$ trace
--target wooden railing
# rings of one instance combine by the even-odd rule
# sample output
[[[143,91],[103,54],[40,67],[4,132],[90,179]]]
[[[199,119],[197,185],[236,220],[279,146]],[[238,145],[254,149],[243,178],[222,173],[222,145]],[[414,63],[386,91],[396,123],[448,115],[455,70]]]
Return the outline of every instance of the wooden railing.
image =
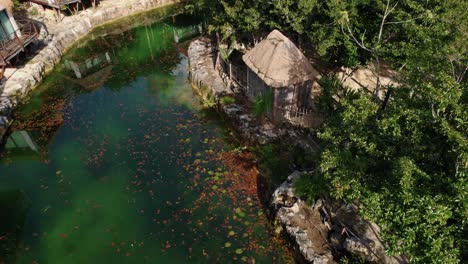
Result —
[[[288,123],[296,127],[309,128],[314,128],[318,127],[323,121],[318,113],[312,109],[308,108],[298,108],[294,109],[294,108],[287,109],[275,107],[275,121],[282,123]]]
[[[18,29],[8,35],[8,39],[1,40],[0,45],[0,58],[3,62],[7,62],[21,51],[33,40],[39,35],[39,29],[32,20],[20,19],[16,21],[18,25]]]
[[[39,29],[35,23],[31,20],[24,18],[16,20],[19,29],[14,31],[7,35],[7,38],[0,40],[0,79],[2,78],[6,65],[11,65],[10,60],[20,53],[20,52],[25,50],[26,46],[39,36]]]
[[[29,1],[45,5],[52,6],[60,6],[69,4],[79,2],[81,2],[81,0],[55,0],[51,1],[45,0],[31,0]]]

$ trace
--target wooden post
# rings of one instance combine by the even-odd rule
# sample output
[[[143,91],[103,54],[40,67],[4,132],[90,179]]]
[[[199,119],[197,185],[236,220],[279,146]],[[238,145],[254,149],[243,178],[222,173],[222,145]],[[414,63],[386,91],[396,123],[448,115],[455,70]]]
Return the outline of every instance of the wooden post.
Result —
[[[232,65],[233,64],[229,63],[229,77],[232,81]]]
[[[1,68],[0,73],[0,81],[2,80],[5,72],[6,66],[6,62],[5,64],[4,62],[0,64]]]
[[[39,33],[36,25],[32,22],[30,22],[33,28],[36,35],[40,34]]]
[[[247,90],[246,93],[249,97],[250,95],[250,87],[249,89],[250,85],[249,74],[249,70],[247,67],[247,71],[246,75],[247,74],[246,89]]]
[[[17,35],[16,30],[15,32],[15,40],[18,42],[22,49],[23,52],[24,50],[24,44],[20,37]]]

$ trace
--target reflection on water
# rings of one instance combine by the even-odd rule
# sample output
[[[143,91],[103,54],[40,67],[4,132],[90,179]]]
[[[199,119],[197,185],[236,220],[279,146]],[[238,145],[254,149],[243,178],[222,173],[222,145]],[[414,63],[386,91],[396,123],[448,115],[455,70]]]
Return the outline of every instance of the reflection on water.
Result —
[[[109,29],[110,35],[92,38],[79,45],[67,54],[61,67],[54,71],[34,93],[30,101],[17,112],[9,141],[0,155],[0,194],[18,190],[11,198],[0,196],[1,223],[0,238],[8,234],[7,239],[0,239],[0,263],[223,263],[285,263],[291,260],[283,243],[269,222],[258,198],[260,175],[249,153],[232,151],[223,139],[223,129],[215,119],[204,116],[188,81],[186,43],[177,44],[174,38],[175,29],[182,26],[169,21],[144,25],[125,32]],[[188,33],[195,27],[185,21]],[[32,154],[23,156],[18,149]]]
[[[67,80],[73,83],[77,84],[85,89],[93,90],[100,87],[111,77],[112,73],[112,61],[109,52],[105,52],[88,58],[82,62],[78,62],[71,60],[65,60],[64,65],[65,69],[74,73],[74,77],[68,77],[72,74],[67,74]]]
[[[38,146],[32,134],[26,131],[13,131],[9,136],[6,141],[5,148],[9,150],[12,149],[24,149],[31,150],[34,152],[38,152]]]

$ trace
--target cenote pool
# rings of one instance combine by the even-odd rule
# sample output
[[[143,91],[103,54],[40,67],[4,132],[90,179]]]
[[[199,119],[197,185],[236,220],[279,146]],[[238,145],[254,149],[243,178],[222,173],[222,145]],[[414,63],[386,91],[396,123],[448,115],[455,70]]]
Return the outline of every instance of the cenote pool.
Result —
[[[1,152],[0,161],[0,263],[240,263],[287,263],[292,261],[286,246],[268,220],[257,194],[258,172],[249,153],[232,150],[225,132],[216,117],[201,108],[188,80],[187,41],[199,30],[198,21],[187,17],[163,19],[174,10],[167,8],[98,29],[69,52],[58,67],[33,94],[29,102],[19,109],[10,135]]]

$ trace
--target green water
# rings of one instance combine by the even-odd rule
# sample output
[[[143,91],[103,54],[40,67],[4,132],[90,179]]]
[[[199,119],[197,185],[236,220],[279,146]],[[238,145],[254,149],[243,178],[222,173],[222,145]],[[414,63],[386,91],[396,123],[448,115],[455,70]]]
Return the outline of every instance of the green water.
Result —
[[[291,261],[285,246],[267,219],[257,194],[258,175],[248,153],[239,153],[231,149],[221,123],[210,111],[202,110],[188,82],[188,64],[185,52],[187,44],[174,44],[174,25],[171,19],[132,28],[126,23],[120,23],[100,29],[69,52],[62,64],[49,76],[17,114],[17,120],[0,156],[0,263],[242,263],[286,263]],[[153,19],[168,14],[159,10],[157,15],[150,15]],[[192,25],[185,23],[185,32],[189,32]],[[113,33],[102,37],[103,32]]]

